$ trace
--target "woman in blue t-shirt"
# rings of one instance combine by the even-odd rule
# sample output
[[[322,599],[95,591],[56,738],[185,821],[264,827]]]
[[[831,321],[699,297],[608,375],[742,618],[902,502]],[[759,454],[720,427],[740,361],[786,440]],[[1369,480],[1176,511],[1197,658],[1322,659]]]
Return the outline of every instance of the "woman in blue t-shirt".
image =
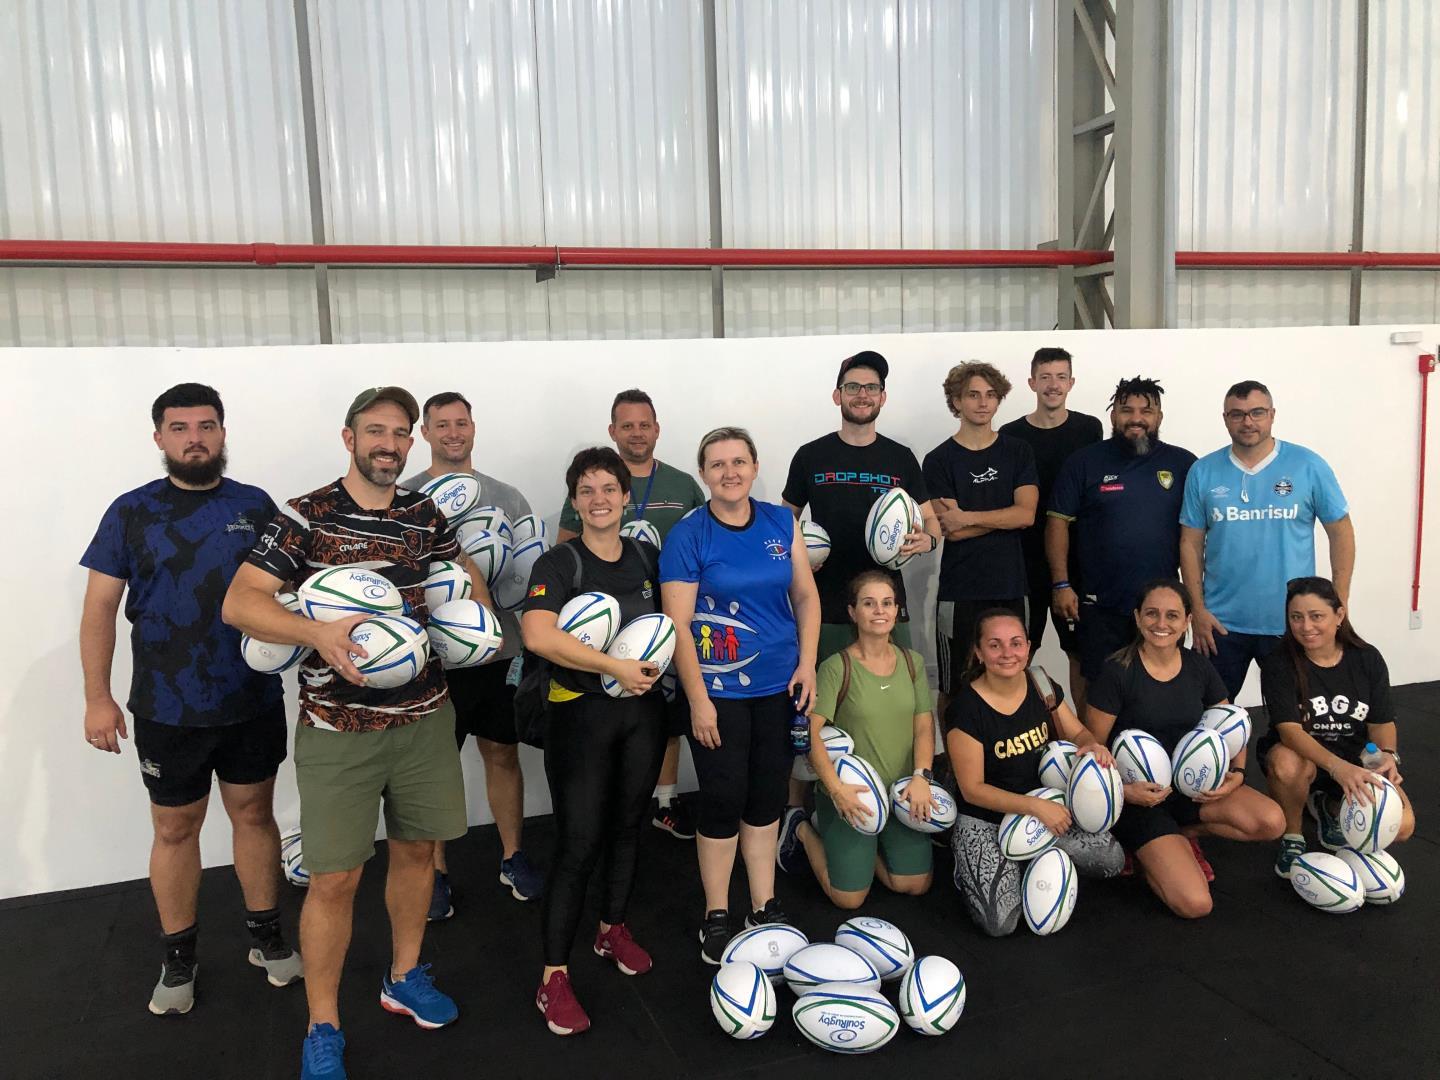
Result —
[[[700,787],[697,850],[707,910],[700,933],[702,959],[716,965],[730,936],[728,897],[737,845],[745,862],[753,911],[745,919],[747,926],[787,921],[773,894],[779,818],[784,806],[792,758],[789,729],[796,710],[808,714],[813,702],[820,613],[818,595],[797,521],[787,509],[750,498],[759,465],[754,442],[744,429],[724,426],[703,437],[697,457],[701,478],[711,492],[709,501],[673,526],[661,555],[662,603],[678,632],[689,626],[695,648],[677,648],[675,663],[691,712],[690,746]]]

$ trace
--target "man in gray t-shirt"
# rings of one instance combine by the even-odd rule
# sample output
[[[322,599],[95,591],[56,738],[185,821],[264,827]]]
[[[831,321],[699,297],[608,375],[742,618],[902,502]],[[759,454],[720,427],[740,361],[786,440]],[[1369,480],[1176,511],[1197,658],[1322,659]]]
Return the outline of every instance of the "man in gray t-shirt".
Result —
[[[467,736],[473,735],[484,765],[488,803],[502,844],[500,879],[520,901],[539,897],[544,877],[531,865],[521,849],[524,792],[513,706],[522,641],[518,615],[496,605],[494,611],[502,631],[503,645],[496,658],[476,668],[447,670],[447,681],[456,712],[456,739],[461,748]],[[431,448],[430,468],[402,481],[402,487],[418,490],[442,475],[468,471],[480,485],[479,505],[497,505],[512,522],[533,513],[521,491],[473,468],[472,459],[475,431],[469,402],[458,392],[445,392],[427,399],[422,414],[421,435]],[[435,885],[429,916],[432,922],[453,916],[444,844],[437,844]]]

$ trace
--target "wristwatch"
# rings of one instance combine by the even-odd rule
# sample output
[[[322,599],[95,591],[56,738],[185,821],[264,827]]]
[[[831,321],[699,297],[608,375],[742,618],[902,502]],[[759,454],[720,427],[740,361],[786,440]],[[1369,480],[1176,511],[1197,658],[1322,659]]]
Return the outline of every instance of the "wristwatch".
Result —
[[[1396,750],[1381,748],[1381,752],[1391,756],[1396,766],[1401,765],[1401,757]]]
[[[928,783],[934,784],[934,776],[932,770],[927,768],[916,769],[912,775],[923,779]]]

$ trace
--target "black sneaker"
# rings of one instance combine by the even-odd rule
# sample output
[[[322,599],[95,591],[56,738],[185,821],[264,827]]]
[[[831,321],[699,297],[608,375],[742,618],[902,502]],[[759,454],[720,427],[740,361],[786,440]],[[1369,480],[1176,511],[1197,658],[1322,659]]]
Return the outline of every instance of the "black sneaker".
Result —
[[[722,954],[732,935],[728,911],[724,909],[716,909],[707,912],[699,932],[699,938],[701,946],[701,958],[705,963],[718,966],[722,961]]]
[[[780,906],[777,898],[772,897],[762,908],[752,912],[745,918],[745,925],[747,929],[763,925],[776,924],[784,924],[789,925],[791,921]]]
[[[669,806],[661,807],[656,800],[652,800],[653,811],[652,818],[652,825],[678,839],[693,840],[695,835],[693,816],[681,800],[675,798]]]
[[[797,875],[809,869],[808,857],[798,835],[799,826],[809,819],[804,807],[792,806],[785,809],[780,820],[779,840],[777,846],[777,865],[789,875]]]

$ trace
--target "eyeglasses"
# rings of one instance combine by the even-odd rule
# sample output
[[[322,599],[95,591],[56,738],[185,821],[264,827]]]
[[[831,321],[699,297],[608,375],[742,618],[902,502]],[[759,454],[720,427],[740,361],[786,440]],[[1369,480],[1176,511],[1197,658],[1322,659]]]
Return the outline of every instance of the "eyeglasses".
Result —
[[[848,396],[855,396],[863,391],[872,396],[881,393],[884,389],[883,384],[874,382],[868,383],[846,382],[841,385],[840,389]]]
[[[1270,407],[1256,407],[1248,410],[1229,410],[1224,413],[1224,418],[1231,423],[1238,423],[1247,418],[1257,421],[1264,419],[1272,411]]]

